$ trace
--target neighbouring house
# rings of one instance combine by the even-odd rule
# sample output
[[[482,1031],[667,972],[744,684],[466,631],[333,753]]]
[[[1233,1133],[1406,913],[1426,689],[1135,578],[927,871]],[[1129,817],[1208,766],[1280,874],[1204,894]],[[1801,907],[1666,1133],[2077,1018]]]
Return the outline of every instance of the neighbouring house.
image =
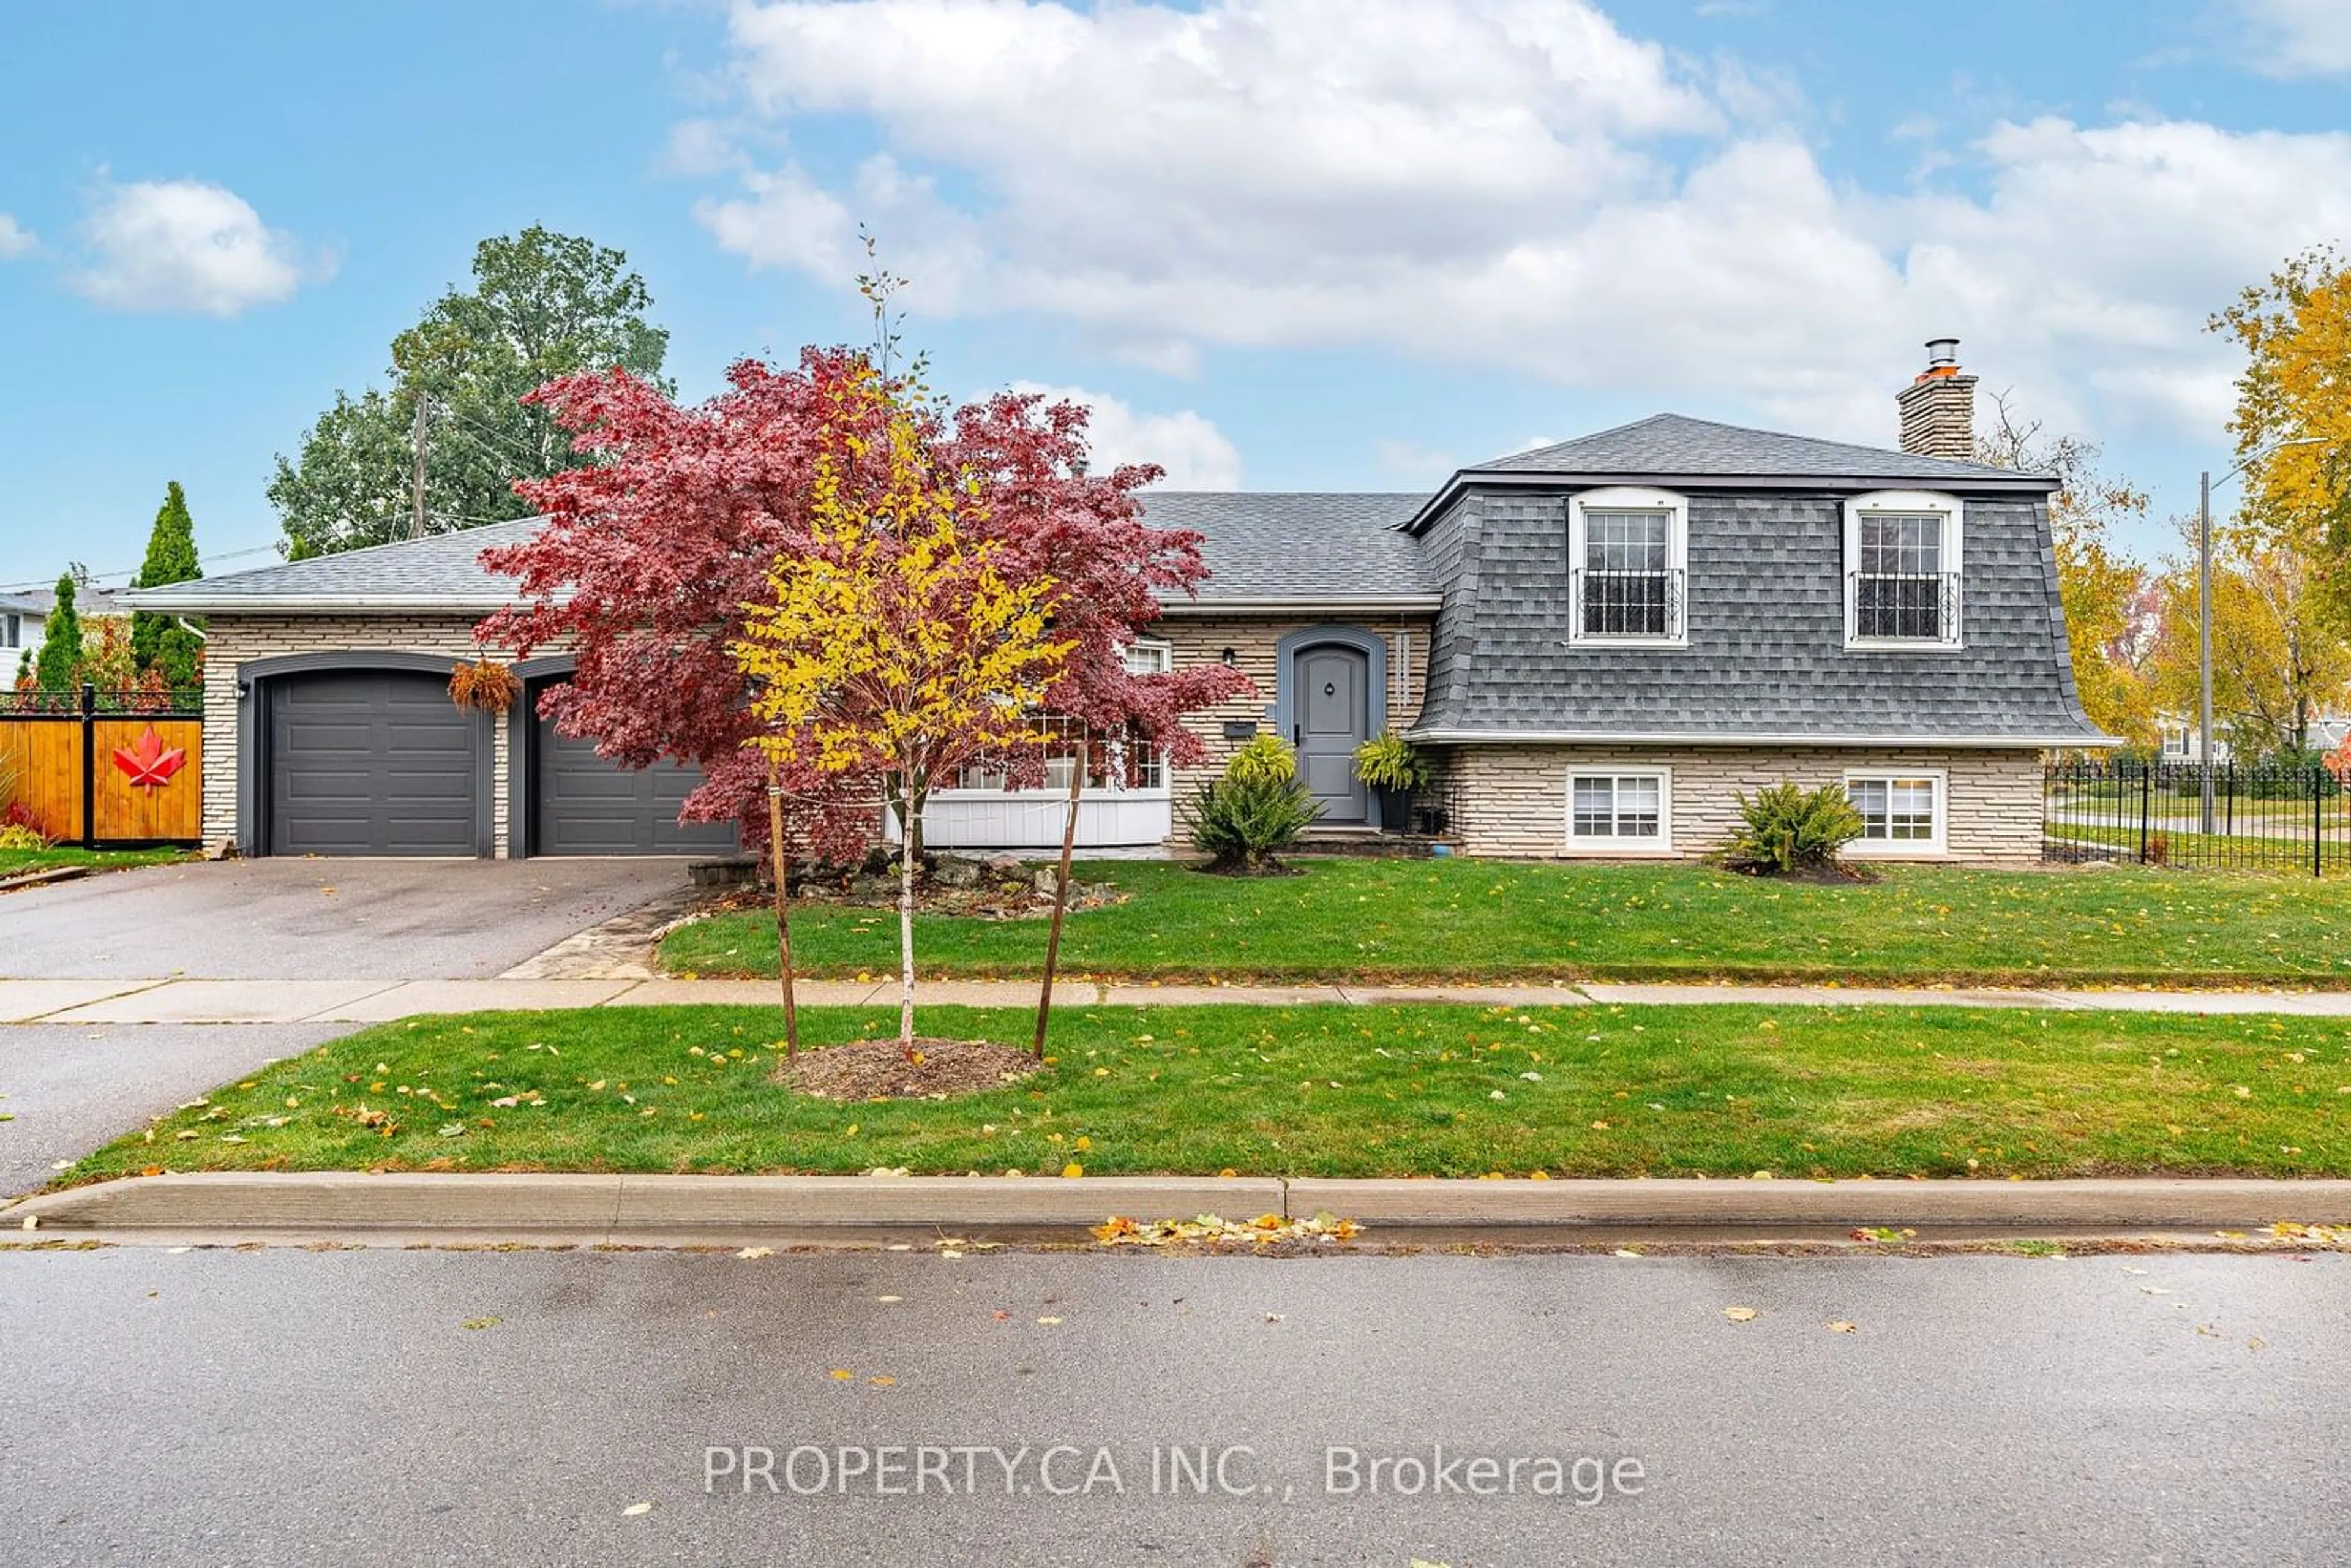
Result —
[[[43,639],[46,609],[29,595],[19,593],[0,593],[0,688],[13,683],[18,665],[29,656],[37,656]]]
[[[1143,670],[1221,661],[1248,674],[1258,692],[1190,718],[1210,751],[1206,767],[1090,781],[1081,809],[1086,847],[1163,845],[1176,836],[1176,799],[1248,737],[1269,729],[1291,740],[1332,831],[1434,830],[1476,855],[1695,857],[1719,846],[1735,824],[1739,796],[1782,779],[1846,785],[1868,825],[1855,854],[2017,863],[2040,856],[2043,750],[2113,746],[2084,716],[2074,688],[2046,509],[2056,479],[1971,462],[1973,382],[1940,339],[1927,371],[1898,393],[1901,450],[1852,445],[1667,414],[1460,470],[1435,494],[1147,494],[1151,520],[1199,531],[1212,575],[1196,600],[1176,601],[1131,656]],[[690,770],[618,771],[520,706],[500,719],[452,706],[444,686],[479,619],[511,597],[476,558],[537,525],[527,520],[132,593],[136,607],[207,615],[205,831],[250,853],[591,854],[703,852],[732,844],[733,828],[676,822]],[[929,842],[1018,848],[1057,842],[1066,775],[1025,791],[978,771],[933,800]],[[1400,824],[1352,776],[1352,751],[1384,727],[1427,748],[1437,779]],[[559,654],[517,666],[533,695],[569,673]]]
[[[19,663],[28,652],[36,659],[45,638],[47,621],[56,606],[56,590],[46,587],[0,595],[0,685],[13,682]],[[120,591],[78,586],[76,595],[76,610],[88,635],[95,635],[96,622],[110,617],[128,616],[130,606],[117,602]]]
[[[2158,716],[2161,760],[2168,762],[2199,762],[2204,759],[2200,726],[2196,718],[2165,714]],[[2210,759],[2216,764],[2233,760],[2233,749],[2225,723],[2215,723]]]

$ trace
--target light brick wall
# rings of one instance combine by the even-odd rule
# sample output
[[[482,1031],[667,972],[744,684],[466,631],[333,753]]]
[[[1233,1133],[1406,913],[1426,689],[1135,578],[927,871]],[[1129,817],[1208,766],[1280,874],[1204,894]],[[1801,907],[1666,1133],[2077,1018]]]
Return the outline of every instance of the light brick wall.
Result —
[[[1554,857],[1566,855],[1568,779],[1572,768],[1614,766],[1670,768],[1672,849],[1677,856],[1692,857],[1719,850],[1737,827],[1737,794],[1750,794],[1787,779],[1807,788],[1842,780],[1849,769],[1938,770],[1946,773],[1946,859],[2021,864],[2041,859],[2043,774],[2039,753],[2028,750],[1601,747],[1495,745],[1446,747],[1441,788],[1452,833],[1471,854]]]
[[[298,653],[371,650],[472,657],[481,653],[473,637],[474,617],[264,616],[214,615],[208,620],[205,664],[204,776],[204,835],[207,841],[235,838],[239,752],[237,691],[240,667],[246,662]],[[494,724],[493,817],[496,856],[506,858],[509,849],[507,725]]]
[[[1236,667],[1254,684],[1255,691],[1186,716],[1185,725],[1201,738],[1208,752],[1205,763],[1176,768],[1174,782],[1178,792],[1220,772],[1230,754],[1242,743],[1226,738],[1222,727],[1228,722],[1252,722],[1268,730],[1278,690],[1277,657],[1279,640],[1293,632],[1313,625],[1343,624],[1383,636],[1387,642],[1387,685],[1371,727],[1405,730],[1417,717],[1425,695],[1432,619],[1426,616],[1374,620],[1340,618],[1300,619],[1186,614],[1165,617],[1153,627],[1150,634],[1169,642],[1177,669],[1219,663],[1225,647],[1235,650]]]

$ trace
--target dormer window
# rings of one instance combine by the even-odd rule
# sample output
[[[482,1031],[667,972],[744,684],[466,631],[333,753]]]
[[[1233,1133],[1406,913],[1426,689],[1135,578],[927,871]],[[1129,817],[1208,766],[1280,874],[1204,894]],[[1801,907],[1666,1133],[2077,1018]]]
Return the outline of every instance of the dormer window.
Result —
[[[1949,649],[1961,644],[1961,540],[1963,507],[1955,497],[1922,492],[1879,492],[1845,504],[1845,580],[1846,647],[1864,649]]]
[[[1569,549],[1571,576],[1570,643],[1575,646],[1686,646],[1687,502],[1678,493],[1614,486],[1583,493],[1571,502]]]

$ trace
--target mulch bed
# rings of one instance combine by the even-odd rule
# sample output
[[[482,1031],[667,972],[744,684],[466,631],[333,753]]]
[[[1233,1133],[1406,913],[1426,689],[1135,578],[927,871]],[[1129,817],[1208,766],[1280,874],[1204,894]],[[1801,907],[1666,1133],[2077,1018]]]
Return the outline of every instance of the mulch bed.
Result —
[[[941,1098],[997,1089],[1035,1072],[1039,1064],[1027,1052],[986,1041],[916,1037],[913,1061],[895,1038],[864,1040],[805,1052],[783,1075],[792,1088],[815,1097],[845,1101]]]

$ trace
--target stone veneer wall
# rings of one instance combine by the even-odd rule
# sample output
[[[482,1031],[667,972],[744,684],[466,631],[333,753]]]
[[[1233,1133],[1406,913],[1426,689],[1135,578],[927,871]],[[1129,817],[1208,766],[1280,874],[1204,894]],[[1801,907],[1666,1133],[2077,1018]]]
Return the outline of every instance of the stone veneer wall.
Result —
[[[204,837],[209,841],[236,837],[238,744],[238,667],[246,662],[298,653],[363,650],[384,650],[448,656],[475,656],[480,652],[472,636],[475,617],[275,615],[216,615],[209,619],[205,658],[204,778]],[[496,854],[505,859],[509,846],[507,796],[509,771],[507,725],[495,724],[493,807]]]
[[[1254,684],[1256,691],[1186,716],[1186,727],[1200,737],[1208,752],[1205,763],[1176,768],[1173,782],[1179,799],[1195,782],[1218,774],[1239,742],[1226,738],[1222,728],[1228,722],[1251,722],[1269,729],[1278,688],[1277,652],[1280,640],[1292,632],[1314,625],[1342,624],[1384,636],[1387,643],[1389,665],[1384,711],[1374,714],[1374,732],[1384,725],[1402,732],[1416,719],[1424,699],[1432,621],[1430,617],[1287,619],[1186,613],[1167,616],[1154,626],[1150,634],[1169,642],[1177,669],[1218,663],[1226,647],[1234,649],[1236,667]]]
[[[1497,744],[1444,747],[1440,787],[1452,833],[1468,854],[1555,857],[1566,856],[1567,779],[1572,767],[1669,768],[1673,853],[1686,859],[1714,851],[1729,839],[1738,821],[1737,797],[1789,779],[1807,788],[1841,780],[1849,768],[1934,769],[1946,772],[1947,859],[2011,864],[2038,862],[2042,854],[2043,768],[2037,751],[1909,748],[1635,747]]]

